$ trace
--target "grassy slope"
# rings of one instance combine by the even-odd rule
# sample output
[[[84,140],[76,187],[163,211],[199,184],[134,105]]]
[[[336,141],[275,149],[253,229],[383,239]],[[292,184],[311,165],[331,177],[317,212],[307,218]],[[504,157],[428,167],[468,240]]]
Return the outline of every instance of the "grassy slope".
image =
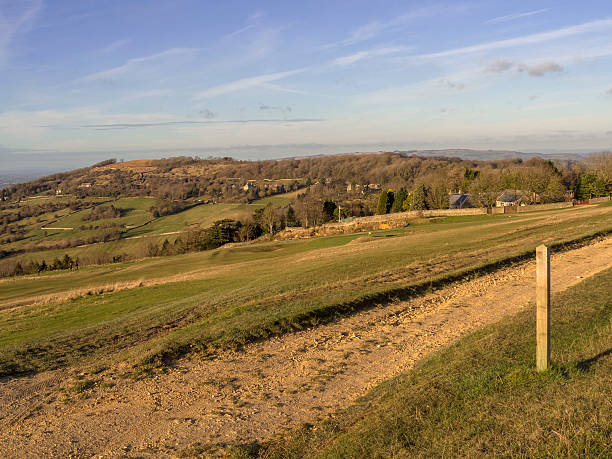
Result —
[[[611,457],[612,450],[612,270],[608,270],[554,297],[552,313],[552,369],[540,374],[534,373],[535,335],[535,312],[533,306],[513,317],[474,333],[425,361],[414,370],[382,384],[335,419],[314,426],[308,426],[259,450],[261,457],[591,457]],[[243,454],[253,447],[235,451],[238,456]]]
[[[176,214],[153,219],[148,210],[154,203],[155,199],[146,197],[134,198],[123,198],[118,200],[98,199],[102,205],[113,205],[124,212],[120,218],[83,221],[83,217],[91,212],[91,208],[76,212],[71,212],[67,209],[23,220],[19,223],[26,227],[27,239],[11,244],[7,244],[2,248],[11,249],[22,249],[25,245],[33,242],[52,241],[74,238],[85,238],[110,230],[106,229],[80,230],[81,225],[88,225],[98,226],[114,224],[122,231],[122,240],[108,243],[83,246],[67,249],[47,250],[17,255],[11,257],[25,264],[33,260],[38,261],[43,259],[49,261],[67,254],[74,258],[93,260],[102,255],[118,255],[125,254],[132,257],[141,257],[145,252],[145,246],[149,243],[161,244],[165,236],[158,236],[187,230],[190,225],[211,226],[215,221],[226,218],[239,220],[248,217],[257,209],[263,207],[270,201],[275,205],[284,205],[295,199],[297,191],[261,199],[249,204],[232,204],[198,205]],[[46,226],[57,228],[75,228],[72,230],[40,230]],[[48,197],[45,201],[60,201],[68,199],[61,197]],[[175,236],[170,234],[168,238],[173,243]]]
[[[173,355],[193,347],[236,345],[248,340],[323,320],[358,309],[412,294],[410,288],[490,263],[503,258],[530,252],[539,242],[571,240],[610,227],[610,211],[602,207],[513,216],[451,218],[449,223],[416,226],[394,232],[396,237],[359,238],[358,234],[309,240],[249,245],[181,256],[152,259],[141,262],[83,269],[77,272],[0,282],[0,301],[15,300],[35,295],[63,292],[69,289],[103,285],[119,281],[160,279],[173,282],[38,306],[24,307],[0,314],[0,362],[6,373],[43,369],[108,357],[136,361],[145,357]]]

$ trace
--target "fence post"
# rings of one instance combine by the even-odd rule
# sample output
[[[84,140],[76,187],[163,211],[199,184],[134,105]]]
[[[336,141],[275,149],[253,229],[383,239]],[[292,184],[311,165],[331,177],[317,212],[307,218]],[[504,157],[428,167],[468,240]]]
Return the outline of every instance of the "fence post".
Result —
[[[550,252],[548,246],[541,245],[536,248],[536,339],[537,343],[536,358],[536,366],[538,372],[544,371],[548,369],[550,356]]]

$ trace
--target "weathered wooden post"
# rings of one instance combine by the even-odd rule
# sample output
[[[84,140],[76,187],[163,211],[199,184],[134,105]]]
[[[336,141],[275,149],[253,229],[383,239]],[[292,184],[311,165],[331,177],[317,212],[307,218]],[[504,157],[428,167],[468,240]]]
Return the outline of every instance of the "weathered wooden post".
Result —
[[[536,366],[538,372],[547,370],[549,366],[550,352],[550,252],[548,247],[544,245],[539,245],[536,250],[536,331],[537,350],[536,353]]]

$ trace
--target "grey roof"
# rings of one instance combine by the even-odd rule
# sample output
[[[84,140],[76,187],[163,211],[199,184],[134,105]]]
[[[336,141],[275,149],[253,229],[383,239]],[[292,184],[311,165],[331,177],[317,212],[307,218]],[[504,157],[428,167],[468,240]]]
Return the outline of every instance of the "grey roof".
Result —
[[[469,195],[461,193],[453,193],[455,194],[450,194],[449,199],[449,207],[452,208],[462,208],[466,203],[468,201]]]
[[[517,190],[504,190],[496,199],[497,201],[506,202],[514,202],[520,199],[523,193]]]

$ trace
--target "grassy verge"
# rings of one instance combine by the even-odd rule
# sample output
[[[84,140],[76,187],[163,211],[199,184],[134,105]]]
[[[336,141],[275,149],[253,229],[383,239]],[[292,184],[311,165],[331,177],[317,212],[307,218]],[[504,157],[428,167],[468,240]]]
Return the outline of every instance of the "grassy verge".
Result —
[[[535,335],[535,311],[532,307],[497,324],[474,333],[423,362],[414,370],[382,384],[348,410],[325,422],[312,426],[305,426],[289,435],[258,447],[250,446],[232,450],[237,455],[267,457],[523,457],[611,457],[612,448],[612,270],[608,270],[554,297],[552,313],[552,369],[539,374],[534,371]]]
[[[53,293],[81,287],[91,290],[92,294],[70,300],[6,310],[0,314],[0,370],[6,375],[84,364],[100,359],[157,365],[190,351],[239,346],[249,341],[332,320],[355,311],[409,297],[450,282],[532,256],[535,246],[544,241],[554,245],[582,241],[610,230],[610,214],[595,209],[541,216],[495,217],[488,219],[404,228],[392,237],[368,238],[358,244],[359,235],[347,235],[292,242],[258,244],[221,249],[213,251],[81,270],[77,272],[0,282],[0,297],[15,301],[33,294]],[[96,285],[105,285],[119,280],[142,286],[100,295],[96,294]],[[147,284],[150,278],[157,283],[161,276],[165,281],[160,284]]]

